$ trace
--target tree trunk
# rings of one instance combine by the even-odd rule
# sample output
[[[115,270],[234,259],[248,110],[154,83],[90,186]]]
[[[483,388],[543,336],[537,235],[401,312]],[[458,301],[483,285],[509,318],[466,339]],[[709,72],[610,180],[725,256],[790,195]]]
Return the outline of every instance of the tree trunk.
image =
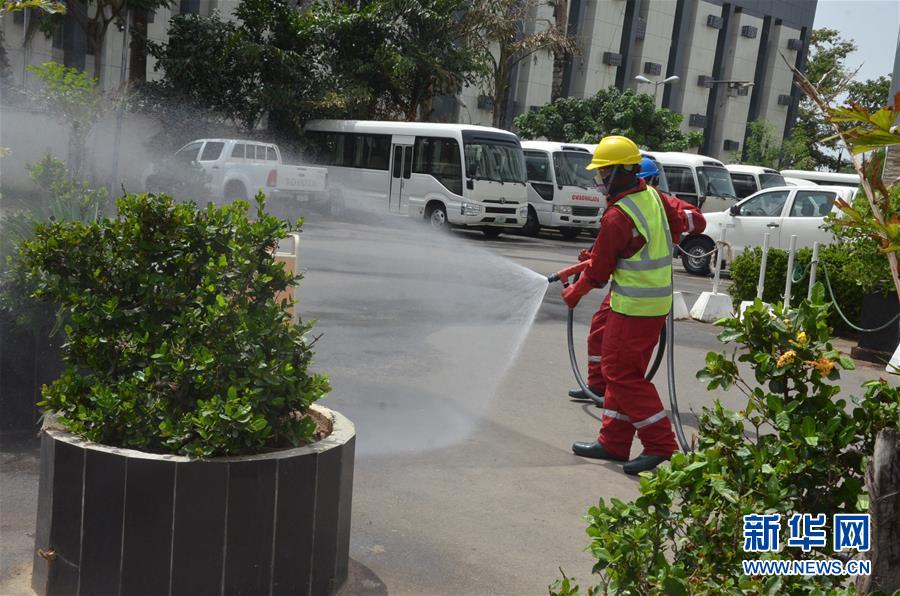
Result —
[[[135,8],[130,11],[132,20],[130,31],[129,82],[146,82],[147,62],[147,11],[142,9]]]
[[[95,79],[97,79],[98,88],[103,89],[102,65],[103,56],[102,56],[104,47],[103,38],[104,37],[100,36],[95,38],[93,45],[94,51],[94,62],[93,75]]]
[[[509,87],[509,79],[510,71],[507,65],[507,60],[501,51],[501,56],[499,62],[499,66],[495,75],[494,86],[492,122],[492,126],[496,128],[503,128],[503,124],[506,116],[507,98]]]
[[[868,466],[866,482],[869,498],[869,509],[871,520],[871,549],[867,554],[872,563],[871,575],[857,577],[856,588],[859,593],[866,594],[877,591],[888,594],[900,589],[900,429],[882,429],[877,435],[873,457]]]

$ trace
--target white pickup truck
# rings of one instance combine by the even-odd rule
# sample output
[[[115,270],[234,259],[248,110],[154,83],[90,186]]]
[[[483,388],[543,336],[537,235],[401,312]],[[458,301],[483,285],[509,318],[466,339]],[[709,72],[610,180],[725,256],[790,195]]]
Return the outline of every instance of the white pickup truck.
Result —
[[[207,176],[206,187],[213,198],[228,200],[240,199],[249,200],[260,190],[264,191],[267,197],[286,197],[301,200],[327,200],[327,168],[283,164],[280,149],[274,144],[239,139],[198,139],[187,144],[177,151],[172,158],[174,169],[195,165],[200,167]],[[152,166],[144,175],[144,188],[152,191],[151,177],[160,173]]]

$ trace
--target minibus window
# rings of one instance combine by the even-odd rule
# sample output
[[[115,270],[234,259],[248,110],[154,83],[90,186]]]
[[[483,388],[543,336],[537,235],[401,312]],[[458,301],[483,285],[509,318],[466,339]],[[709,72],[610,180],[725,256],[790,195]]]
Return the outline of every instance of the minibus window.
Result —
[[[489,180],[500,182],[514,182],[524,184],[526,180],[521,149],[511,144],[497,143],[479,139],[474,139],[465,143],[466,172],[469,178]]]
[[[550,173],[550,160],[546,153],[542,151],[524,151],[527,175],[528,181],[535,182],[552,183],[552,179]]]
[[[736,195],[729,172],[724,167],[712,166],[701,166],[697,167],[698,181],[705,194],[720,197],[736,198]]]
[[[760,184],[763,189],[768,188],[781,186],[785,186],[786,184],[784,177],[780,174],[776,173],[764,173],[759,176],[760,180]]]

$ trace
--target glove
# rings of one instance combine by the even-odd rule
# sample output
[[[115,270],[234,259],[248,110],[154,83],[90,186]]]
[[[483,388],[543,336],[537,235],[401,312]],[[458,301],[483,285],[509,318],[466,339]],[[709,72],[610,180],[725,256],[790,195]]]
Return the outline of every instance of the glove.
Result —
[[[574,283],[569,285],[562,290],[562,297],[564,301],[570,309],[574,309],[581,299],[585,295],[594,288],[588,279],[586,275],[582,274]]]
[[[583,262],[589,260],[591,257],[591,253],[590,251],[586,249],[582,249],[579,253],[578,257],[578,261]]]

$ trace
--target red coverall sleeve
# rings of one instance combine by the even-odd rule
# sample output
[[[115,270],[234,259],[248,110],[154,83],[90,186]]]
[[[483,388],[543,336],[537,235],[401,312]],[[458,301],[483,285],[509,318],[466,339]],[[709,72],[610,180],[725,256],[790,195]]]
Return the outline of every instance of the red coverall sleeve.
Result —
[[[590,264],[584,273],[590,282],[597,287],[601,287],[606,284],[615,268],[617,259],[626,250],[633,238],[633,225],[628,217],[619,208],[609,208],[604,212],[601,222],[601,227],[591,251]]]
[[[659,194],[662,199],[673,240],[676,244],[682,233],[698,234],[704,232],[706,225],[706,221],[700,209],[690,203],[668,195],[659,191]]]

